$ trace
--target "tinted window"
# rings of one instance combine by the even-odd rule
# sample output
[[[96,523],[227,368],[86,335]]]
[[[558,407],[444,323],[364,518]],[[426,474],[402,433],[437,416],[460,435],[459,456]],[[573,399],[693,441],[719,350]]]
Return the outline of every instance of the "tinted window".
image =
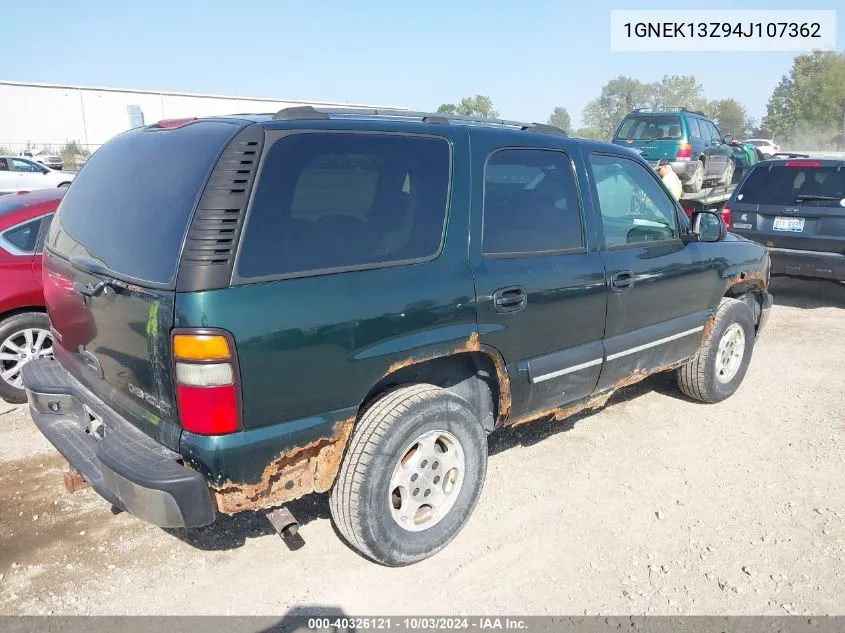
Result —
[[[301,133],[282,138],[269,148],[264,159],[238,256],[238,276],[245,278],[300,274],[310,271],[364,267],[433,257],[440,250],[446,213],[450,176],[450,145],[443,139],[398,135],[333,133]]]
[[[737,201],[749,204],[780,205],[805,204],[815,206],[839,206],[841,200],[845,198],[845,171],[832,166],[824,167],[788,167],[782,165],[753,169],[737,194]]]
[[[717,140],[721,138],[718,130],[715,125],[711,121],[705,122],[709,132],[711,140]]]
[[[0,158],[0,171],[8,171],[8,166],[7,162],[5,158]]]
[[[647,116],[630,116],[623,123],[616,138],[630,140],[655,140],[659,138],[682,139],[682,129],[680,117],[672,115],[662,116],[649,115]]]
[[[697,138],[701,138],[701,133],[699,127],[699,123],[697,119],[693,117],[688,117],[686,120],[690,137]]]
[[[198,122],[174,129],[138,129],[119,135],[104,145],[91,156],[66,193],[51,227],[47,241],[48,246],[68,256],[79,255],[97,259],[116,274],[148,282],[173,284],[182,245],[197,199],[219,153],[237,128],[231,124],[220,122]]]
[[[34,220],[18,226],[3,233],[2,236],[4,240],[20,251],[28,253],[34,252],[40,228],[41,218]]]
[[[606,246],[616,246],[635,243],[673,239],[678,237],[676,207],[674,202],[649,171],[638,163],[621,157],[601,155],[591,155],[591,162],[598,200],[603,220]]]
[[[558,151],[538,150],[504,150],[492,154],[486,167],[483,236],[483,253],[489,254],[544,252],[583,247],[581,212],[570,160],[567,154]]]

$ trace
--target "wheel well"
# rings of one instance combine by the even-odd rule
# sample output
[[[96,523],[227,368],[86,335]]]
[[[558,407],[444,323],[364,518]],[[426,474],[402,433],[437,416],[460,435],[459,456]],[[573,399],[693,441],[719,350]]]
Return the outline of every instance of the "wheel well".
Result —
[[[759,324],[762,313],[763,300],[764,301],[762,288],[754,284],[747,283],[739,283],[732,286],[727,290],[724,296],[744,301],[748,306],[752,314],[752,319],[756,328]]]
[[[366,409],[378,396],[400,385],[415,383],[426,383],[450,390],[468,402],[476,412],[485,430],[489,432],[495,428],[496,421],[499,417],[500,388],[495,364],[489,355],[481,352],[467,352],[420,362],[402,368],[386,376],[370,389],[360,407],[359,413]]]
[[[42,306],[30,306],[28,307],[16,308],[8,311],[4,313],[0,313],[0,320],[4,320],[10,317],[20,314],[33,312],[42,313],[46,313],[46,308]]]

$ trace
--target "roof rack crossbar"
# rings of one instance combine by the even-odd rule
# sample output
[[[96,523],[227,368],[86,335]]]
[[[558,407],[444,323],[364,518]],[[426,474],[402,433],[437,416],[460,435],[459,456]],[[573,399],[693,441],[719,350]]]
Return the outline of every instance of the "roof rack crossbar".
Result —
[[[312,106],[297,106],[281,109],[272,117],[276,120],[326,120],[334,116],[381,116],[397,118],[420,119],[423,123],[436,124],[447,124],[453,122],[460,122],[489,125],[499,125],[518,128],[524,130],[548,133],[566,136],[565,130],[552,125],[537,123],[529,123],[520,121],[469,116],[445,113],[434,113],[394,109],[356,108],[316,108]]]
[[[684,112],[696,114],[703,116],[707,115],[701,111],[689,109],[683,106],[669,106],[659,108],[645,107],[635,108],[632,112]]]

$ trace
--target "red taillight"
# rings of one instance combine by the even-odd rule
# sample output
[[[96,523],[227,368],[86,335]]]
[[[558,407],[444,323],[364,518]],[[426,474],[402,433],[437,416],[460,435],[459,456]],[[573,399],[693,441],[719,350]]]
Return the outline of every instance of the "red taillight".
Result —
[[[175,128],[180,127],[198,119],[196,116],[191,118],[187,118],[164,120],[160,121],[154,125],[155,127],[162,128]]]
[[[816,168],[824,166],[821,162],[817,161],[806,161],[800,160],[798,161],[789,161],[786,163],[786,167],[795,167],[802,168],[800,167],[811,168]]]
[[[222,435],[240,430],[240,390],[234,344],[229,335],[220,331],[203,329],[199,330],[181,330],[174,332],[172,343],[177,402],[180,422],[184,430],[201,435]]]
[[[693,210],[691,209],[684,209],[688,216],[692,216],[693,212]]]
[[[688,143],[684,143],[679,146],[676,158],[678,160],[689,160],[692,156],[692,145]]]
[[[216,435],[230,433],[238,430],[238,400],[235,385],[211,387],[200,387],[177,384],[177,398],[181,423],[184,430],[201,435]]]
[[[725,224],[727,231],[731,231],[732,221],[732,212],[730,207],[726,203],[722,209],[722,218]]]

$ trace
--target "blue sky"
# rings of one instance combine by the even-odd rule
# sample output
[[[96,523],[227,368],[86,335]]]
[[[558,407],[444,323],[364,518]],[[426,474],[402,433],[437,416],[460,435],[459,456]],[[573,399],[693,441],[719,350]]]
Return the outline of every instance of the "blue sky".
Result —
[[[577,126],[584,104],[610,79],[622,73],[649,82],[668,74],[693,74],[703,86],[708,99],[735,97],[755,116],[761,118],[772,90],[797,53],[612,53],[609,49],[610,9],[656,8],[657,3],[592,0],[588,2],[540,0],[445,1],[297,2],[282,0],[251,0],[242,3],[201,0],[146,0],[142,3],[96,0],[69,2],[0,2],[0,25],[6,50],[20,50],[0,64],[0,79],[267,97],[359,102],[427,109],[477,93],[489,95],[502,116],[543,122],[556,105],[566,106]],[[775,0],[735,2],[710,0],[707,9],[797,9],[802,3]],[[842,1],[811,0],[806,9],[835,9]],[[838,48],[845,46],[845,12],[840,12],[837,28]],[[47,50],[66,53],[48,57]]]

